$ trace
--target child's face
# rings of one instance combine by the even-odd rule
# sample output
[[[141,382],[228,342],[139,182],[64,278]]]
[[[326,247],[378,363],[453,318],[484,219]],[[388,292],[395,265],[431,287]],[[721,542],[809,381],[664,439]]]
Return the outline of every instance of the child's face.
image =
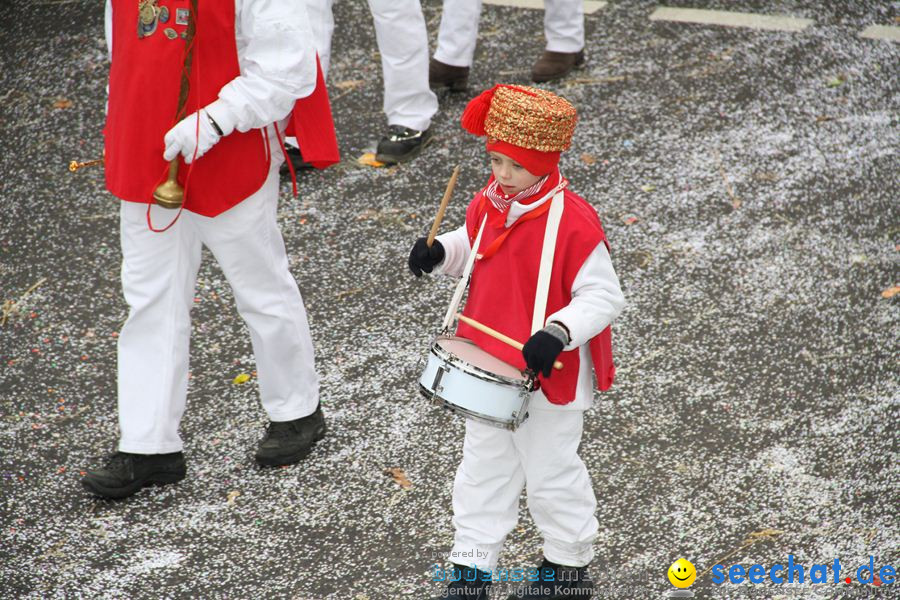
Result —
[[[534,175],[507,156],[495,151],[490,151],[491,163],[493,174],[500,184],[504,194],[513,195],[537,183],[542,177]]]

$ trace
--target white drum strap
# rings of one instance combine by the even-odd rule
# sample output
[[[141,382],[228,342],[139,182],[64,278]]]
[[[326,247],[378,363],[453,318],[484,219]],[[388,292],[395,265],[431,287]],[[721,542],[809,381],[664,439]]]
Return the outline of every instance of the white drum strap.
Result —
[[[541,255],[534,307],[531,335],[544,327],[544,323],[548,296],[549,284],[555,252],[558,232],[564,205],[564,193],[561,189],[555,195],[549,209]]]
[[[466,263],[464,271],[457,285],[443,323],[442,327],[442,331],[448,331],[453,322],[463,295],[468,285],[470,277],[478,251],[483,232],[486,226],[487,214],[485,215],[477,235]]]

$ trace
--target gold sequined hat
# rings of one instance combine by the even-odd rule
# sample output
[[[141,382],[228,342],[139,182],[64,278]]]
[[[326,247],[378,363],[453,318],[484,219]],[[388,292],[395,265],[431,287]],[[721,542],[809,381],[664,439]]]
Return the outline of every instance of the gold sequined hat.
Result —
[[[570,147],[577,118],[576,109],[567,100],[549,91],[527,86],[499,84],[483,92],[468,104],[461,118],[463,128],[478,136],[488,135],[488,150],[494,150],[510,156],[535,175],[543,175],[553,170],[558,163],[560,153]]]

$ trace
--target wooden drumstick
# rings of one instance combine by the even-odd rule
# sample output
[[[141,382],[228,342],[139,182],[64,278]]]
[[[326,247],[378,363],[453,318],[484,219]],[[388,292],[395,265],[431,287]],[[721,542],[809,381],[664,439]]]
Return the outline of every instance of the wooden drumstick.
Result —
[[[460,169],[458,164],[454,170],[448,183],[446,189],[430,232],[427,238],[427,247],[432,247],[435,238],[444,214],[447,205],[455,187]]]
[[[523,344],[514,339],[507,336],[475,320],[458,313],[457,318],[461,321],[469,325],[485,334],[521,351],[523,348]],[[559,370],[563,368],[563,363],[559,361],[554,361],[553,369]]]

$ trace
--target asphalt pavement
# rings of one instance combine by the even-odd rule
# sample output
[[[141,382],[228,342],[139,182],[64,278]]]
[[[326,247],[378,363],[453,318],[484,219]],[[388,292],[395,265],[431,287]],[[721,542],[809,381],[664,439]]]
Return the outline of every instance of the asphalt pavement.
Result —
[[[580,112],[574,142],[560,164],[573,189],[599,210],[628,305],[613,329],[618,381],[588,412],[581,450],[599,499],[595,565],[599,597],[649,599],[673,590],[664,572],[677,557],[688,558],[700,573],[693,588],[698,598],[896,598],[896,584],[826,583],[713,583],[712,566],[799,564],[842,564],[841,580],[869,561],[900,570],[898,424],[898,322],[900,50],[896,41],[859,36],[871,24],[900,28],[900,2],[791,0],[671,1],[665,6],[728,10],[812,20],[799,32],[651,20],[655,1],[613,1],[588,16],[586,67],[548,88],[569,98]],[[398,167],[375,169],[356,162],[385,130],[380,63],[367,6],[359,0],[338,2],[330,87],[343,161],[327,171],[302,173],[298,200],[283,180],[279,220],[311,321],[329,436],[300,465],[274,470],[257,469],[251,456],[267,422],[259,403],[250,341],[222,272],[206,252],[195,294],[189,403],[182,426],[189,477],[178,485],[148,489],[120,503],[92,498],[79,485],[80,474],[114,448],[117,434],[115,367],[116,336],[127,313],[121,293],[117,201],[105,191],[101,169],[67,172],[68,162],[99,157],[107,70],[101,3],[85,0],[7,3],[0,12],[0,435],[0,598],[164,598],[423,599],[437,592],[432,570],[452,543],[450,488],[461,453],[463,422],[420,399],[416,383],[431,337],[436,333],[455,282],[442,278],[415,279],[405,268],[409,246],[427,231],[453,166],[461,165],[460,180],[444,228],[461,225],[467,202],[489,175],[482,144],[457,125],[468,98],[497,82],[527,83],[530,66],[543,47],[541,10],[486,5],[468,94],[441,93],[433,145],[418,159]],[[512,569],[540,562],[540,537],[523,504],[520,524],[507,541],[500,565]],[[423,4],[433,49],[442,4],[429,0]]]

